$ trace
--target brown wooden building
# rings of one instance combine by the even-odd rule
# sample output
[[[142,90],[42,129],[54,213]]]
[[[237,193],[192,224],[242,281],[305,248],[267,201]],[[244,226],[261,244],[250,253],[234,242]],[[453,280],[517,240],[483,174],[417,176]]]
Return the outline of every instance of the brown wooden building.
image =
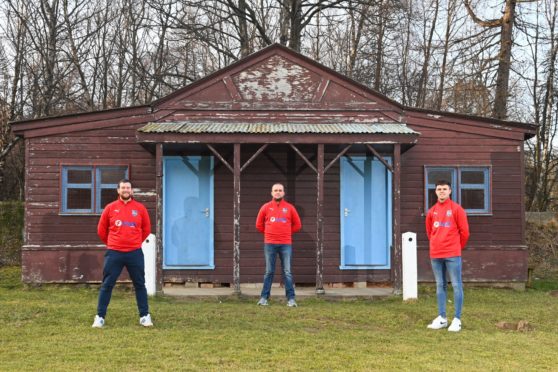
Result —
[[[25,139],[26,150],[25,241],[22,255],[23,277],[26,282],[98,282],[101,278],[103,247],[95,233],[102,206],[116,198],[116,181],[126,175],[133,181],[136,198],[148,206],[157,238],[159,286],[166,282],[220,283],[240,290],[240,283],[258,283],[263,281],[264,264],[261,235],[255,230],[255,218],[260,205],[269,200],[271,183],[280,182],[286,186],[287,199],[298,208],[304,227],[293,239],[293,272],[296,283],[314,285],[319,291],[331,283],[391,283],[397,290],[401,284],[401,232],[412,231],[418,234],[419,281],[431,281],[427,241],[424,231],[424,213],[434,200],[434,182],[441,177],[452,181],[453,199],[463,204],[469,215],[471,238],[464,255],[464,281],[522,283],[527,279],[527,248],[525,244],[523,141],[535,135],[534,125],[407,108],[368,88],[280,45],[273,45],[149,105],[17,122],[13,124],[14,132]]]

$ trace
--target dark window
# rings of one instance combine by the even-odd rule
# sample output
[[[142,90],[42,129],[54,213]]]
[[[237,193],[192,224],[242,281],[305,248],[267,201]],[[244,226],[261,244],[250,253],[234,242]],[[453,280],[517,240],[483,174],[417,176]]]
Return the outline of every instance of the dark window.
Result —
[[[435,185],[437,181],[443,179],[451,182],[452,188],[451,198],[460,204],[466,210],[468,214],[486,214],[491,213],[490,206],[490,167],[465,167],[461,166],[451,167],[433,167],[427,166],[425,169],[425,192],[426,210],[433,206],[437,200],[435,192]]]
[[[62,166],[62,186],[61,209],[62,213],[75,213],[96,214],[101,213],[105,205],[117,198],[117,194],[116,190],[118,181],[123,178],[128,178],[128,166]]]

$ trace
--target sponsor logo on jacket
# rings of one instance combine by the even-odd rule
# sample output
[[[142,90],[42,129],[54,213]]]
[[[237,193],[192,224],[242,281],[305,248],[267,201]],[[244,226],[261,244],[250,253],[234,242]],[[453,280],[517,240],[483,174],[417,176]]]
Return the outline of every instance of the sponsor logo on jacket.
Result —
[[[448,221],[446,222],[435,221],[433,224],[434,228],[442,227],[446,227],[447,228],[451,227],[451,222]]]

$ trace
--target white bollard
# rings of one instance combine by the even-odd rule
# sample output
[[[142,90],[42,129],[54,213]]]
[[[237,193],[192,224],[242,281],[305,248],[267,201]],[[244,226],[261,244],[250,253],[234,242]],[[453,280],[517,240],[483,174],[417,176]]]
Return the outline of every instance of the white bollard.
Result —
[[[150,234],[142,244],[142,250],[144,255],[145,271],[145,283],[148,295],[151,296],[155,295],[156,291],[156,240],[154,234]]]
[[[402,276],[403,300],[416,299],[418,298],[417,271],[417,250],[416,233],[411,232],[402,233]]]

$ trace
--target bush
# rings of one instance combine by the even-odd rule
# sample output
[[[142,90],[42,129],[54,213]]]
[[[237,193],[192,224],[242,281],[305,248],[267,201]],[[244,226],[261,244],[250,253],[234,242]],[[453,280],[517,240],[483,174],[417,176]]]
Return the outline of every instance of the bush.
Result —
[[[543,224],[535,223],[526,223],[526,241],[529,248],[529,265],[534,271],[535,275],[545,278],[558,277],[558,223],[554,218],[548,222]]]
[[[20,265],[21,261],[21,248],[23,241],[24,209],[23,202],[17,201],[0,201],[0,266],[16,265]]]

